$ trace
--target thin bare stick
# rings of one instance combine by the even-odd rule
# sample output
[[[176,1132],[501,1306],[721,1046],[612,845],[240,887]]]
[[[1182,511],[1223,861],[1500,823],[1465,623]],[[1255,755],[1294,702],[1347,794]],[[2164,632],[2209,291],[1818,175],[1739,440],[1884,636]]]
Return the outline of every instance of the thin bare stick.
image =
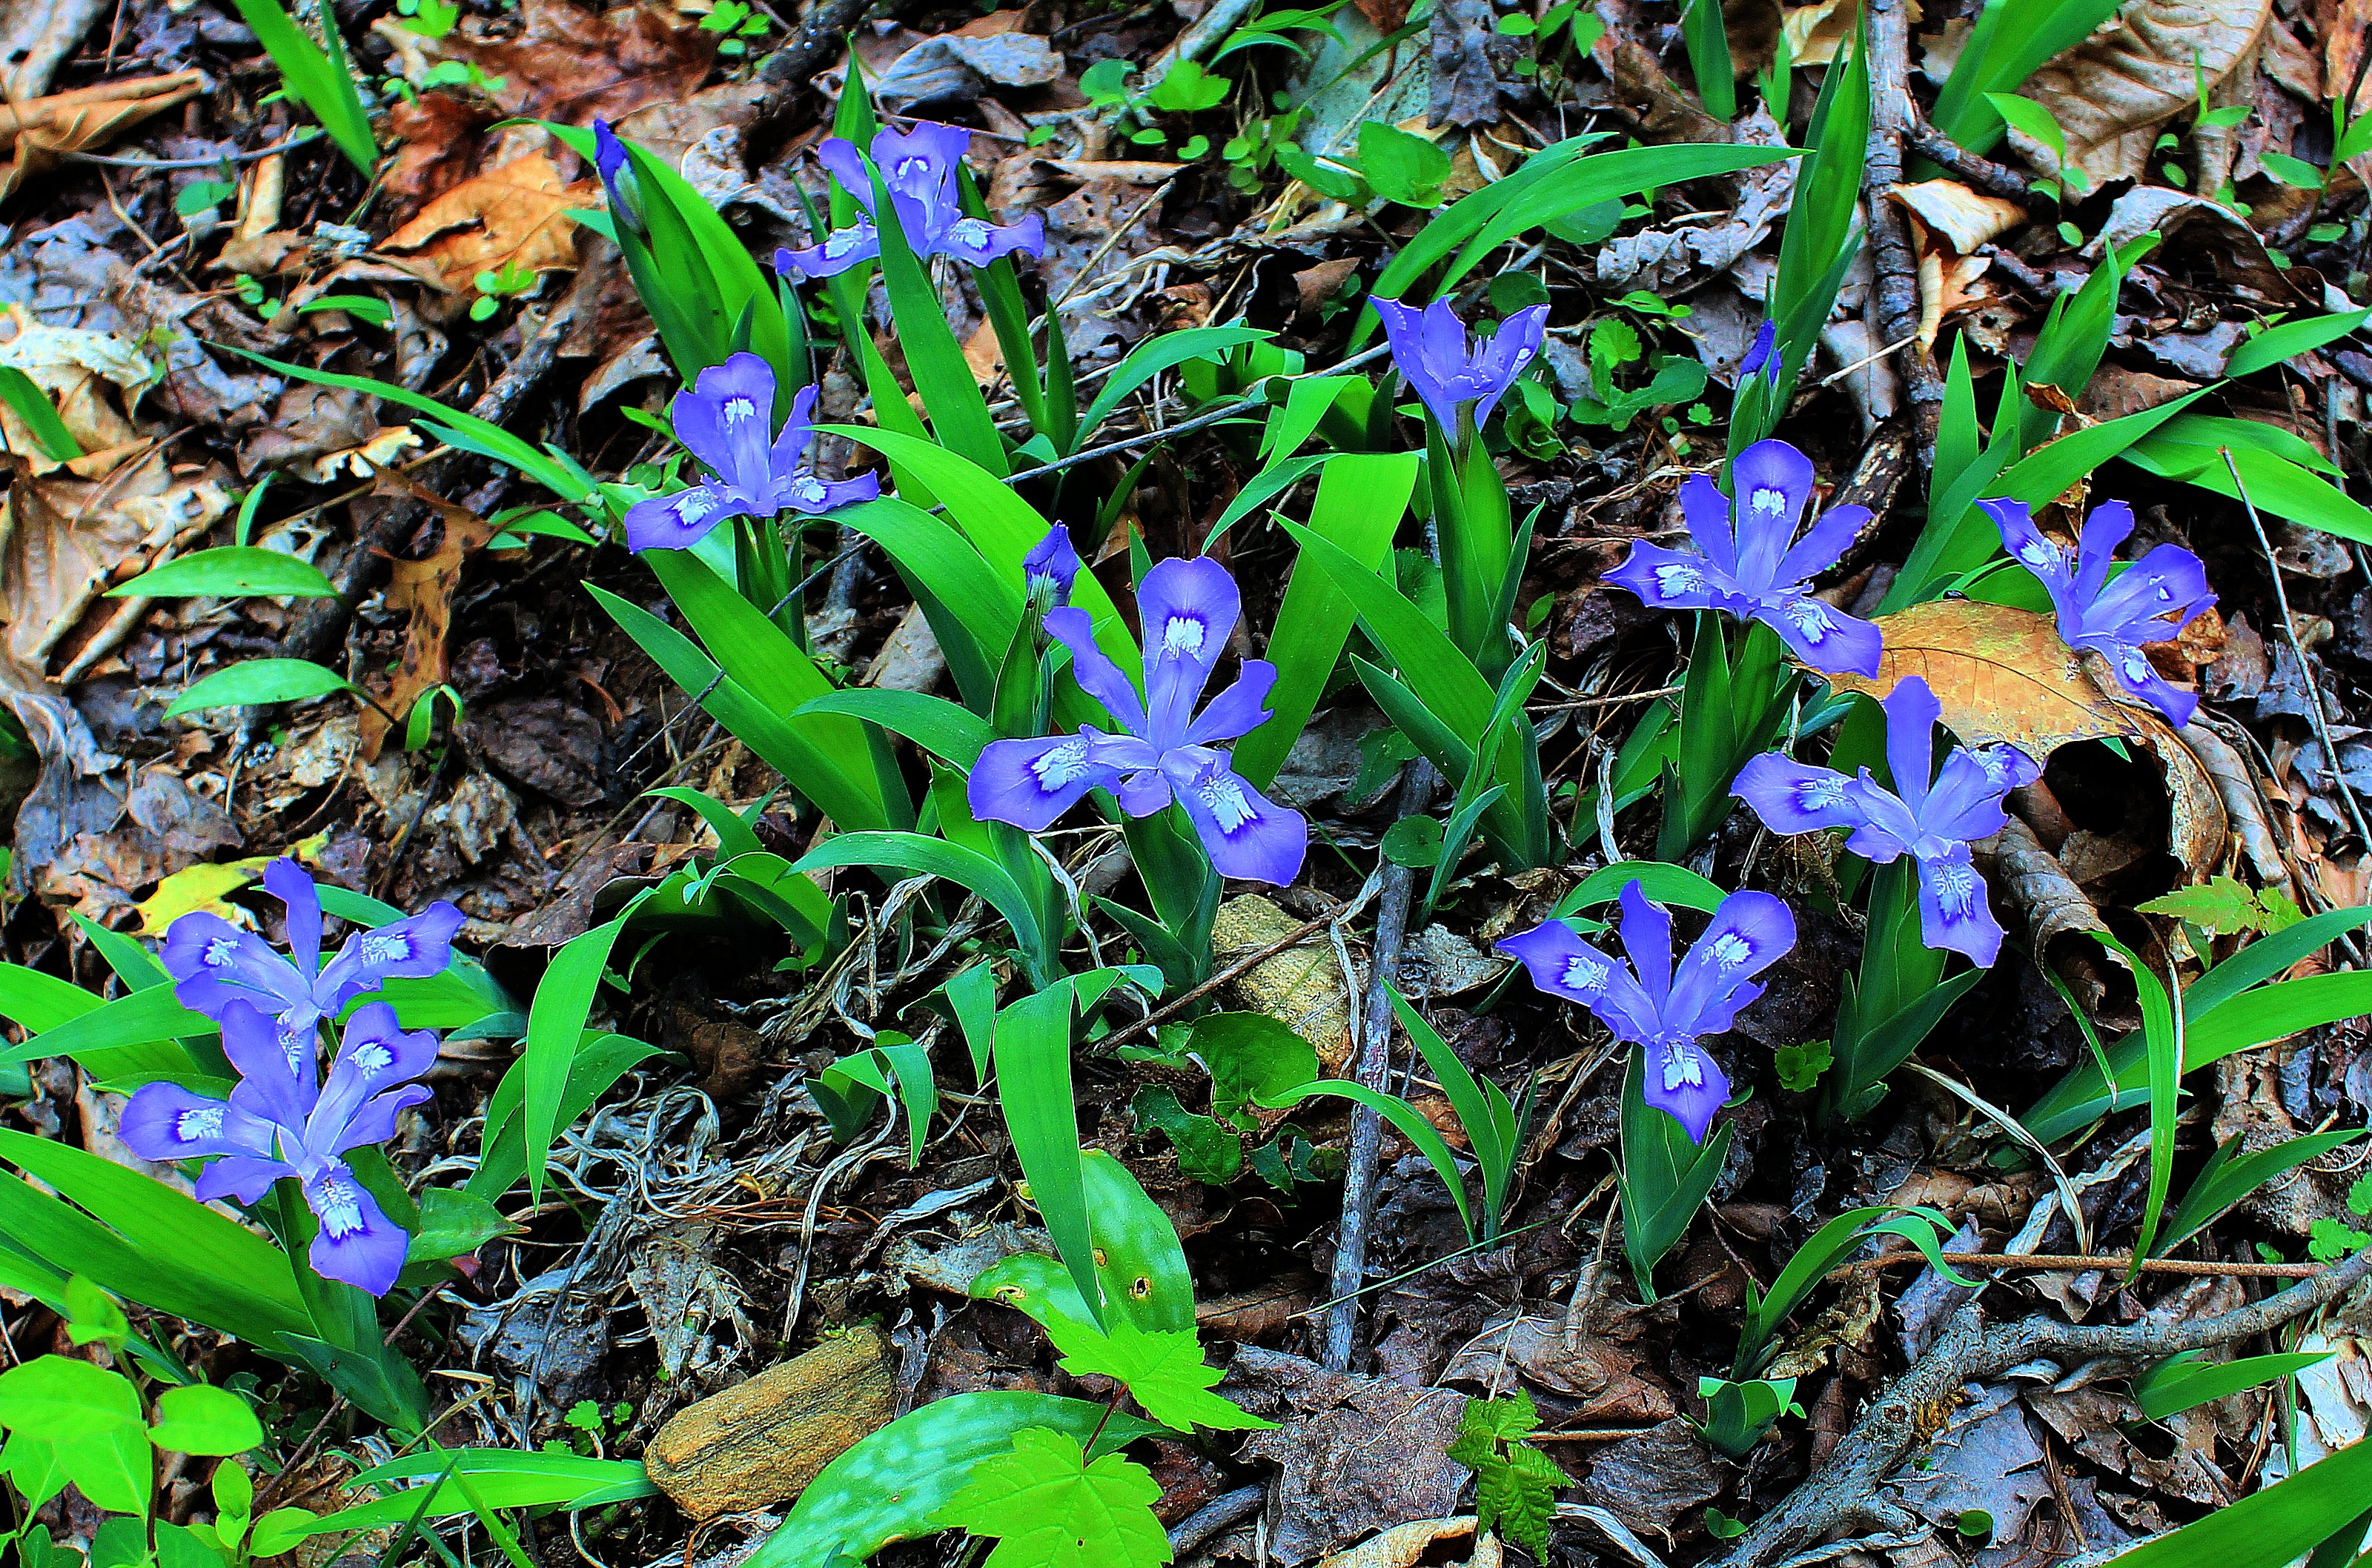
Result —
[[[2296,662],[2310,700],[2309,716],[2333,784],[2347,809],[2348,815],[2367,851],[2372,851],[2372,835],[2359,804],[2345,778],[2331,729],[2322,694],[2307,663],[2306,653],[2298,638],[2282,579],[2280,566],[2266,530],[2228,447],[2218,448],[2250,520],[2267,564],[2285,640]]]
[[[1940,1254],[1948,1264],[1994,1271],[2089,1272],[2128,1272],[2135,1267],[2130,1256],[2076,1254],[1998,1254],[1947,1250]],[[2177,1276],[2308,1280],[2325,1272],[2326,1265],[2312,1263],[2275,1263],[2149,1258],[2140,1261],[2139,1272]],[[1831,1278],[1926,1260],[1917,1249],[1904,1249],[1849,1262],[1830,1271]]]

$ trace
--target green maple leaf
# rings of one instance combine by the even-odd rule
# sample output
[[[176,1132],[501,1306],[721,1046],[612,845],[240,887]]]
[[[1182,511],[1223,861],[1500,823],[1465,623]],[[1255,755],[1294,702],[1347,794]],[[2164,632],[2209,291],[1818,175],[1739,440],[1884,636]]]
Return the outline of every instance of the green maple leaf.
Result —
[[[983,1568],[1146,1568],[1173,1560],[1167,1534],[1151,1509],[1162,1490],[1147,1470],[1117,1453],[1088,1461],[1081,1444],[1066,1434],[1044,1428],[1023,1428],[1015,1434],[1012,1451],[982,1462],[971,1481],[942,1508],[935,1522],[1000,1540]]]
[[[1183,1430],[1194,1425],[1219,1430],[1259,1429],[1272,1425],[1209,1390],[1221,1379],[1222,1371],[1205,1365],[1197,1337],[1192,1329],[1148,1332],[1116,1316],[1109,1335],[1081,1322],[1052,1321],[1047,1332],[1063,1353],[1062,1369],[1075,1376],[1103,1375],[1122,1382],[1145,1411],[1156,1421]]]
[[[1525,1441],[1539,1426],[1539,1414],[1528,1392],[1518,1388],[1511,1398],[1468,1401],[1459,1434],[1448,1447],[1447,1456],[1475,1472],[1477,1531],[1494,1529],[1543,1559],[1547,1551],[1547,1526],[1555,1510],[1555,1493],[1571,1482],[1552,1458]]]

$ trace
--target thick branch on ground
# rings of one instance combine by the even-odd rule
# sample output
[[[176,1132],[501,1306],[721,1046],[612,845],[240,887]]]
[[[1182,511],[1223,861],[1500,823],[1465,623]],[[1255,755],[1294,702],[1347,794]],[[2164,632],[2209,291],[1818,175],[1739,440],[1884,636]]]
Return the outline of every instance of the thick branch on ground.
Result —
[[[1904,145],[1964,183],[1984,194],[2018,203],[2037,218],[2055,219],[2058,208],[2032,192],[2029,181],[2012,168],[1963,149],[1919,116],[1914,106],[1903,136]]]
[[[1904,1527],[1914,1521],[1881,1495],[1882,1485],[1934,1431],[1964,1384],[1996,1376],[2026,1362],[2045,1357],[2064,1365],[2097,1360],[2143,1361],[2235,1342],[2270,1331],[2336,1300],[2372,1274],[2372,1249],[2253,1305],[2212,1318],[2190,1319],[2155,1315],[2130,1325],[2083,1326],[2041,1316],[1989,1326],[1974,1303],[1959,1310],[1932,1347],[1875,1402],[1820,1469],[1750,1528],[1718,1568],[1763,1568],[1842,1530]]]
[[[1909,88],[1909,27],[1904,0],[1873,0],[1867,13],[1872,104],[1871,130],[1863,187],[1876,279],[1876,341],[1890,343],[1915,337],[1922,321],[1917,258],[1905,212],[1886,192],[1901,182],[1904,135],[1914,116]],[[1903,352],[1904,380],[1920,430],[1919,447],[1923,470],[1931,462],[1942,387],[1926,347],[1913,341]]]

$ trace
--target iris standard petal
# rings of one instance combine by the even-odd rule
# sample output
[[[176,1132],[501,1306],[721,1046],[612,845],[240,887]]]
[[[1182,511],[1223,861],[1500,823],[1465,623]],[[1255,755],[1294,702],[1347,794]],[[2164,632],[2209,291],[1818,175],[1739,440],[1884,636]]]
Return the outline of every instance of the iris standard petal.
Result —
[[[2105,586],[2116,548],[2132,535],[2136,522],[2129,504],[2120,500],[2107,500],[2095,506],[2087,517],[2079,534],[2071,589],[2077,602],[2087,606],[2097,600]]]
[[[934,122],[917,121],[903,132],[886,126],[875,133],[870,148],[873,160],[892,190],[921,197],[952,182],[970,148],[972,134],[966,128]]]
[[[1806,593],[1768,595],[1758,606],[1754,618],[1771,626],[1801,662],[1821,674],[1855,674],[1869,679],[1878,675],[1883,649],[1883,634],[1874,623],[1852,616]]]
[[[817,149],[818,160],[868,215],[873,211],[874,200],[870,178],[865,168],[863,158],[855,144],[845,138],[835,136],[825,140]]]
[[[132,1096],[120,1119],[119,1134],[126,1146],[144,1159],[164,1162],[234,1155],[268,1157],[273,1154],[275,1130],[270,1122],[224,1100],[202,1096],[180,1085],[158,1081],[144,1086]]]
[[[1044,620],[1045,628],[1071,655],[1073,678],[1085,692],[1101,705],[1121,726],[1134,736],[1147,737],[1149,728],[1144,704],[1129,678],[1095,641],[1091,617],[1083,610],[1066,607],[1049,611]]]
[[[1244,660],[1238,679],[1204,706],[1189,726],[1183,740],[1186,745],[1199,747],[1240,738],[1265,722],[1272,713],[1266,703],[1277,678],[1277,668],[1267,660]]]
[[[1677,968],[1664,1020],[1668,1032],[1695,1036],[1719,1034],[1730,1028],[1737,1014],[1760,990],[1747,983],[1794,947],[1796,936],[1796,921],[1785,901],[1765,892],[1743,890],[1727,895]]]
[[[1064,524],[1056,523],[1025,558],[1023,563],[1026,594],[1048,609],[1067,605],[1075,580],[1083,564]]]
[[[175,981],[175,994],[184,1006],[217,1020],[228,1001],[244,997],[273,1012],[311,1002],[310,976],[303,974],[254,934],[239,930],[219,916],[194,911],[175,920],[169,929],[160,961]]]
[[[1886,748],[1894,795],[1917,817],[1920,813],[1934,773],[1935,729],[1941,714],[1940,703],[1923,678],[1913,676],[1901,679],[1881,704],[1886,715]]]
[[[1604,574],[1602,580],[1634,595],[1651,607],[1670,610],[1711,609],[1732,597],[1733,586],[1727,572],[1706,557],[1677,551],[1642,540],[1634,541],[1623,561]]]
[[[1766,589],[1773,584],[1779,563],[1792,541],[1814,487],[1814,469],[1808,458],[1785,441],[1768,439],[1754,443],[1736,458],[1731,468],[1731,493],[1735,500],[1736,575],[1750,591]]]
[[[1382,321],[1394,366],[1449,439],[1457,436],[1458,398],[1446,378],[1455,366],[1462,366],[1464,355],[1463,331],[1443,301],[1422,311],[1397,301],[1376,299],[1370,301]],[[1443,321],[1459,338],[1454,347],[1444,344]]]
[[[1520,309],[1504,319],[1495,333],[1478,347],[1468,362],[1470,387],[1476,400],[1471,418],[1478,431],[1487,421],[1494,408],[1541,349],[1549,305],[1543,303]]]
[[[776,383],[773,369],[761,355],[743,350],[700,372],[688,425],[684,419],[686,397],[680,393],[676,402],[679,435],[710,470],[732,488],[752,498],[765,495],[771,488],[773,470],[770,459]],[[699,430],[699,445],[686,431]]]
[[[1708,474],[1691,474],[1682,481],[1679,496],[1689,534],[1704,556],[1715,563],[1726,577],[1735,580],[1738,563],[1732,505]]]
[[[398,1117],[404,1109],[429,1101],[434,1093],[427,1086],[414,1083],[390,1089],[364,1101],[340,1125],[325,1125],[320,1131],[328,1145],[314,1151],[323,1155],[341,1155],[355,1148],[385,1142],[395,1134]]]
[[[1922,834],[1918,820],[1911,807],[1893,793],[1878,784],[1866,768],[1847,787],[1860,819],[1845,841],[1848,850],[1878,864],[1886,864],[1911,851]]]
[[[786,421],[774,436],[768,451],[768,472],[778,487],[783,479],[802,470],[802,460],[814,441],[813,410],[820,389],[812,382],[796,389]]]
[[[227,1003],[219,1020],[223,1051],[241,1080],[233,1097],[264,1118],[292,1129],[301,1128],[319,1094],[316,1064],[318,1013],[308,1005],[291,1017],[270,1016],[244,998]],[[290,1027],[301,1018],[301,1028]]]
[[[1775,584],[1791,586],[1805,584],[1834,564],[1859,536],[1873,517],[1869,507],[1849,505],[1831,507],[1781,556],[1774,575]]]
[[[1640,881],[1634,880],[1625,885],[1619,895],[1622,912],[1621,932],[1624,949],[1641,987],[1659,1019],[1666,1012],[1670,993],[1672,924],[1669,912],[1648,899]]]
[[[726,485],[712,482],[695,485],[664,496],[648,498],[631,506],[624,522],[630,552],[637,552],[653,549],[689,549],[726,519],[755,514],[757,509]]]
[[[2001,830],[2009,819],[2002,803],[2008,787],[1994,771],[1965,748],[1956,747],[1947,755],[1919,817],[1923,835],[1964,842],[1987,838]]]
[[[1163,769],[1208,853],[1215,870],[1224,877],[1287,886],[1296,878],[1307,854],[1308,827],[1302,814],[1273,803],[1234,771],[1224,756],[1207,753],[1199,765],[1187,770],[1178,765],[1196,749],[1181,749],[1165,757]]]
[[[975,819],[1006,822],[1033,832],[1048,828],[1090,789],[1108,787],[1119,778],[1121,770],[1096,757],[1099,732],[1087,730],[1076,735],[1029,739],[999,739],[984,747],[972,767],[967,785],[967,799]]]
[[[1851,788],[1852,781],[1833,770],[1796,761],[1780,753],[1769,752],[1751,759],[1738,774],[1731,792],[1744,801],[1770,830],[1784,834],[1797,834],[1841,827],[1859,826],[1863,814]]]
[[[406,1031],[400,1028],[392,1005],[374,1001],[360,1007],[343,1027],[342,1045],[306,1126],[305,1147],[318,1155],[335,1154],[360,1142],[379,1142],[392,1131],[366,1137],[349,1137],[350,1124],[365,1102],[421,1076],[436,1063],[438,1040],[431,1030]],[[410,1104],[429,1098],[424,1088]]]
[[[319,970],[321,956],[323,918],[317,886],[296,860],[285,855],[271,862],[262,878],[266,890],[285,904],[286,936],[293,958],[301,972],[308,976]]]
[[[1681,1124],[1692,1143],[1702,1145],[1715,1115],[1730,1096],[1730,1083],[1717,1063],[1693,1040],[1678,1040],[1637,1048],[1643,1052],[1643,1097],[1647,1104],[1669,1114]]]
[[[1240,595],[1227,569],[1207,556],[1169,558],[1151,567],[1140,586],[1137,596],[1143,633],[1146,710],[1149,723],[1145,738],[1164,749],[1184,743],[1195,707],[1240,614]]]
[[[1918,858],[1915,869],[1924,942],[1929,948],[1960,952],[1982,968],[1993,965],[2005,934],[1990,907],[1988,892],[1965,844],[1954,844],[1943,854]]]
[[[331,1160],[305,1179],[302,1193],[320,1225],[308,1254],[312,1266],[322,1277],[351,1284],[375,1296],[387,1294],[401,1272],[410,1238],[408,1233],[390,1221],[378,1202],[342,1162]]]
[[[320,976],[315,995],[324,1013],[333,1015],[356,995],[375,990],[391,978],[424,979],[441,972],[451,959],[451,941],[466,920],[461,911],[448,900],[437,900],[417,913],[350,935]]]

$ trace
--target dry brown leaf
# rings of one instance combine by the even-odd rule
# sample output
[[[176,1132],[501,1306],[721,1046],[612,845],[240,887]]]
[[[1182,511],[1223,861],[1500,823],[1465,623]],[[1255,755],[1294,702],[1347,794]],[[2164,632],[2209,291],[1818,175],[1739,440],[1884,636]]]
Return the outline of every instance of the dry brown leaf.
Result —
[[[2151,709],[2136,707],[2131,711],[2142,725],[2145,744],[2157,756],[2163,771],[2170,807],[2167,847],[2182,865],[2181,885],[2203,882],[2224,867],[2233,844],[2233,830],[2218,785],[2204,759],[2187,741],[2188,730],[2177,731]]]
[[[2272,15],[2271,0],[2134,0],[2113,26],[2037,72],[2022,91],[2053,113],[2065,135],[2070,158],[2095,182],[2142,176],[2158,128],[2196,105],[2199,76],[2203,76],[2213,97],[2253,53]],[[2013,131],[2012,143],[2037,167],[2056,175],[2057,161],[2049,151]],[[2229,129],[2202,133],[2203,139],[2219,138],[2227,163]],[[2210,190],[2222,181],[2204,180]]]
[[[506,265],[536,273],[574,267],[576,226],[568,212],[598,205],[601,200],[597,180],[565,182],[550,157],[539,150],[460,184],[433,201],[385,242],[384,249],[396,252],[415,251],[436,269],[442,287],[450,294],[471,292],[480,271],[501,272]]]
[[[1357,1545],[1322,1559],[1317,1568],[1412,1568],[1436,1542],[1472,1536],[1476,1521],[1471,1516],[1447,1518],[1412,1521],[1396,1526]]]
[[[121,132],[196,96],[203,88],[204,74],[194,70],[92,86],[21,103],[0,105],[0,147],[13,145],[14,157],[0,164],[0,201],[16,193],[29,179],[54,164],[59,152],[94,150]]]
[[[1939,179],[1893,187],[1886,193],[1919,217],[1925,226],[1962,257],[1971,256],[1982,245],[2026,220],[2026,212],[2017,203],[1980,193],[1957,180]]]
[[[495,41],[448,38],[441,52],[477,64],[490,77],[502,77],[503,87],[490,95],[505,113],[584,125],[598,116],[614,121],[643,105],[687,99],[699,88],[713,65],[719,36],[649,5],[634,4],[601,14],[557,0],[522,0],[523,30],[517,38]]]
[[[62,464],[51,459],[12,410],[0,404],[0,447],[17,456],[35,475],[64,467],[82,478],[99,478],[138,448],[139,436],[125,410],[136,405],[138,394],[156,380],[156,366],[135,346],[116,335],[39,323],[19,307],[11,307],[3,320],[14,333],[0,343],[0,365],[20,369],[51,399],[85,455]]]
[[[365,479],[393,465],[404,451],[424,446],[422,438],[408,425],[382,427],[357,446],[339,449],[292,463],[289,470],[311,484],[334,483],[343,472]]]
[[[442,534],[434,552],[424,559],[394,561],[386,598],[390,608],[410,614],[406,643],[383,706],[400,718],[408,716],[419,697],[448,680],[450,669],[448,643],[453,602],[468,562],[494,534],[487,521],[391,470],[381,470],[374,488],[377,494],[417,502],[432,509],[441,524]],[[389,731],[390,722],[377,708],[366,706],[358,717],[361,752],[365,761],[376,761]]]
[[[430,91],[390,110],[390,126],[401,145],[384,177],[383,187],[407,212],[456,187],[476,172],[480,155],[479,134],[498,117],[479,106],[446,93]],[[399,29],[409,39],[420,36]]]
[[[2071,740],[2112,737],[2141,738],[2143,733],[2129,709],[2108,695],[2086,670],[2076,654],[2061,640],[2050,616],[1962,598],[1929,601],[1877,621],[1885,639],[1878,674],[1874,679],[1847,674],[1829,677],[1835,687],[1883,699],[1905,676],[1921,676],[1941,704],[1941,721],[1970,746],[2006,741],[2040,760]]]

